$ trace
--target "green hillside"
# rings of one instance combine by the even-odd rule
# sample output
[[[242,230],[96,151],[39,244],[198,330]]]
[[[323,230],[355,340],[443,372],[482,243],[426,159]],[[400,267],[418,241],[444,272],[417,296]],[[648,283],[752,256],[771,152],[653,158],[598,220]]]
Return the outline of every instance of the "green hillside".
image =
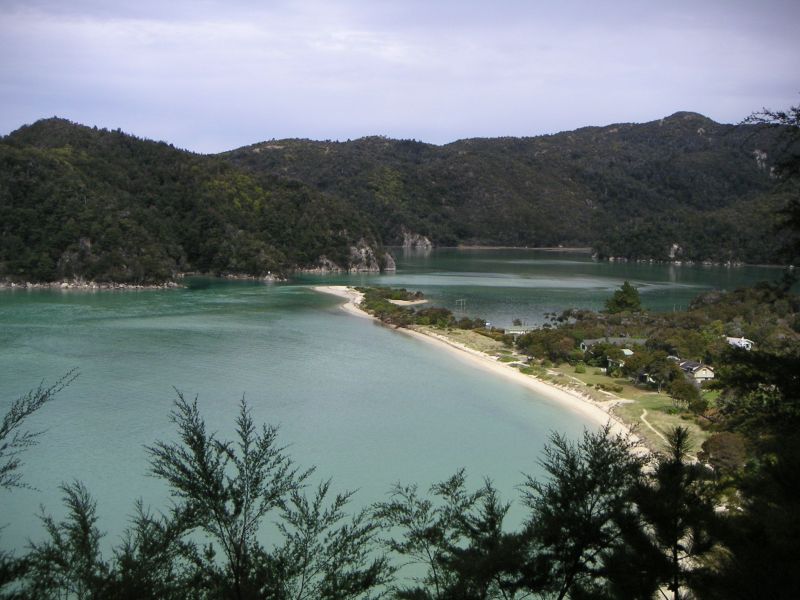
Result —
[[[779,132],[765,127],[721,125],[695,113],[679,113],[657,122],[585,128],[549,136],[463,140],[442,146],[372,137],[343,143],[290,140],[263,142],[227,153],[223,156],[254,173],[272,173],[297,179],[329,194],[345,198],[374,220],[386,243],[401,243],[404,229],[425,235],[438,244],[474,243],[521,246],[592,245],[601,256],[668,259],[674,243],[676,258],[721,261],[775,262],[782,240],[777,236],[764,237],[775,226],[775,212],[787,199],[768,193],[776,182],[769,176]]]
[[[10,279],[46,281],[77,277],[100,281],[147,283],[165,281],[187,271],[257,275],[282,273],[294,268],[314,266],[321,256],[347,267],[352,246],[364,239],[375,246],[374,236],[367,222],[344,202],[295,181],[240,170],[223,159],[178,150],[168,144],[142,140],[117,131],[98,130],[51,118],[15,132],[0,141],[0,275]]]
[[[770,170],[781,148],[780,129],[753,125],[721,125],[694,113],[679,113],[657,122],[585,128],[549,136],[463,140],[443,146],[374,137],[345,142],[286,140],[264,142],[214,156],[199,155],[115,131],[100,130],[53,118],[23,127],[0,140],[0,279],[50,281],[79,277],[99,281],[154,283],[171,279],[187,271],[261,276],[332,263],[343,268],[374,268],[385,259],[381,245],[401,244],[408,233],[424,235],[437,245],[476,244],[520,246],[592,246],[600,256],[634,259],[782,262],[779,250],[785,241],[775,229],[789,194]]]

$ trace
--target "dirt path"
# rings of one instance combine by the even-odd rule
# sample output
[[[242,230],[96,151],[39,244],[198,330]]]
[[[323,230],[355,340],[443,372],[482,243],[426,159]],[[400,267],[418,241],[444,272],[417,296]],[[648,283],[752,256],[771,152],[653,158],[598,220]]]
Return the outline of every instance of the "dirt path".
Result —
[[[647,410],[643,408],[641,413],[640,420],[653,432],[662,440],[667,444],[670,444],[666,438],[662,433],[657,430],[648,422],[646,418],[647,414]]]

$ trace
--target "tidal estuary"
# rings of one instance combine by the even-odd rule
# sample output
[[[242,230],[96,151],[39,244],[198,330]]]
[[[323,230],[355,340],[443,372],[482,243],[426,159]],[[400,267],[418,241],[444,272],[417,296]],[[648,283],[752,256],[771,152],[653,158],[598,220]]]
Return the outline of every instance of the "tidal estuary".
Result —
[[[60,483],[82,480],[97,500],[100,524],[109,545],[117,543],[138,498],[155,510],[168,508],[168,494],[161,482],[149,476],[145,445],[176,436],[168,416],[177,390],[197,399],[209,429],[229,439],[239,401],[244,394],[256,421],[280,425],[280,439],[300,466],[317,466],[314,480],[333,478],[335,489],[358,489],[354,502],[359,507],[384,499],[393,482],[417,482],[424,488],[465,466],[475,487],[488,475],[510,500],[524,473],[538,474],[537,455],[552,429],[576,437],[589,424],[583,417],[506,380],[475,370],[469,363],[365,319],[355,318],[339,310],[340,299],[311,291],[312,285],[390,285],[422,290],[433,304],[487,318],[500,327],[518,318],[530,324],[542,323],[545,314],[572,306],[597,309],[626,278],[639,288],[646,307],[658,310],[682,309],[694,295],[711,288],[731,288],[781,276],[779,269],[596,263],[583,254],[526,250],[439,250],[426,254],[399,254],[397,274],[301,276],[280,285],[196,279],[183,289],[115,292],[0,290],[0,409],[41,382],[50,383],[74,367],[81,375],[25,424],[29,430],[44,431],[39,443],[23,454],[23,477],[32,489],[0,490],[0,549],[23,549],[28,539],[41,539],[44,533],[36,516],[39,508],[61,517]]]

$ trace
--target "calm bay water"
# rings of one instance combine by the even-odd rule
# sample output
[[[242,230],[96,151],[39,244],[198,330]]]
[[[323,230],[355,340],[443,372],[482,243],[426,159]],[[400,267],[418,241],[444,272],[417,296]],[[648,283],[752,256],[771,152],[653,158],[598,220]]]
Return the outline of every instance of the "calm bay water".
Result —
[[[28,538],[40,539],[43,533],[35,515],[39,504],[55,516],[61,515],[59,483],[82,480],[97,498],[101,529],[116,543],[138,498],[156,509],[167,507],[167,491],[160,482],[148,476],[145,445],[175,437],[168,416],[177,389],[198,400],[210,430],[229,438],[239,401],[244,394],[257,421],[280,425],[280,438],[300,466],[317,465],[316,480],[333,477],[336,489],[359,489],[355,503],[362,506],[383,498],[393,482],[418,482],[425,487],[466,466],[475,487],[488,475],[510,499],[524,472],[537,474],[536,458],[551,429],[577,436],[586,424],[580,417],[513,384],[476,371],[468,363],[401,334],[339,310],[338,299],[312,292],[308,286],[321,283],[394,285],[423,290],[435,304],[453,308],[463,299],[468,314],[488,318],[498,325],[508,325],[514,317],[541,323],[544,313],[574,306],[597,308],[625,278],[639,287],[646,306],[661,310],[683,307],[698,292],[716,287],[730,288],[781,275],[779,270],[764,268],[681,267],[595,263],[583,255],[529,251],[442,249],[432,253],[399,255],[396,275],[304,276],[282,285],[194,280],[188,289],[130,292],[0,291],[0,409],[44,379],[48,383],[75,366],[81,371],[78,379],[26,423],[31,430],[46,430],[39,445],[24,453],[24,480],[35,488],[0,492],[0,548],[22,548]]]

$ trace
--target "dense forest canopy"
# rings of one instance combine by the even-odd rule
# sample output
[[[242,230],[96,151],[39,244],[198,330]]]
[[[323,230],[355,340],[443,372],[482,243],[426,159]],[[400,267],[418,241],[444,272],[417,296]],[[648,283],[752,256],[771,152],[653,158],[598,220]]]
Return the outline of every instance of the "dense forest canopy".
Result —
[[[601,256],[636,258],[764,262],[776,262],[780,239],[763,235],[774,228],[776,211],[788,198],[772,193],[777,180],[771,170],[780,149],[779,132],[765,126],[721,125],[695,113],[677,113],[657,122],[584,128],[549,136],[461,140],[441,147],[412,141],[371,137],[343,143],[300,140],[271,141],[235,150],[223,156],[253,172],[266,172],[298,179],[323,191],[349,199],[363,214],[374,215],[386,243],[400,243],[406,230],[424,234],[440,245],[464,243],[534,246],[577,245],[594,247]]]
[[[75,277],[108,281],[147,283],[169,280],[186,271],[257,275],[313,265],[322,257],[346,267],[351,249],[362,241],[377,246],[369,224],[345,202],[295,181],[246,172],[219,158],[178,150],[166,144],[142,140],[119,132],[93,129],[52,118],[18,130],[0,142],[0,275],[13,279],[44,281]]]
[[[382,245],[401,244],[413,232],[439,245],[478,244],[521,246],[592,246],[600,256],[636,259],[783,262],[784,234],[775,234],[781,210],[793,195],[773,168],[783,148],[781,129],[764,124],[722,125],[694,113],[678,113],[656,122],[585,128],[549,136],[461,140],[444,146],[374,136],[346,142],[291,140],[264,142],[215,156],[199,155],[115,131],[100,130],[53,118],[20,128],[0,141],[0,277],[13,280],[49,281],[79,277],[101,281],[152,283],[172,279],[184,271],[260,275],[325,264],[359,269],[358,256],[369,255],[368,267],[383,266]]]

